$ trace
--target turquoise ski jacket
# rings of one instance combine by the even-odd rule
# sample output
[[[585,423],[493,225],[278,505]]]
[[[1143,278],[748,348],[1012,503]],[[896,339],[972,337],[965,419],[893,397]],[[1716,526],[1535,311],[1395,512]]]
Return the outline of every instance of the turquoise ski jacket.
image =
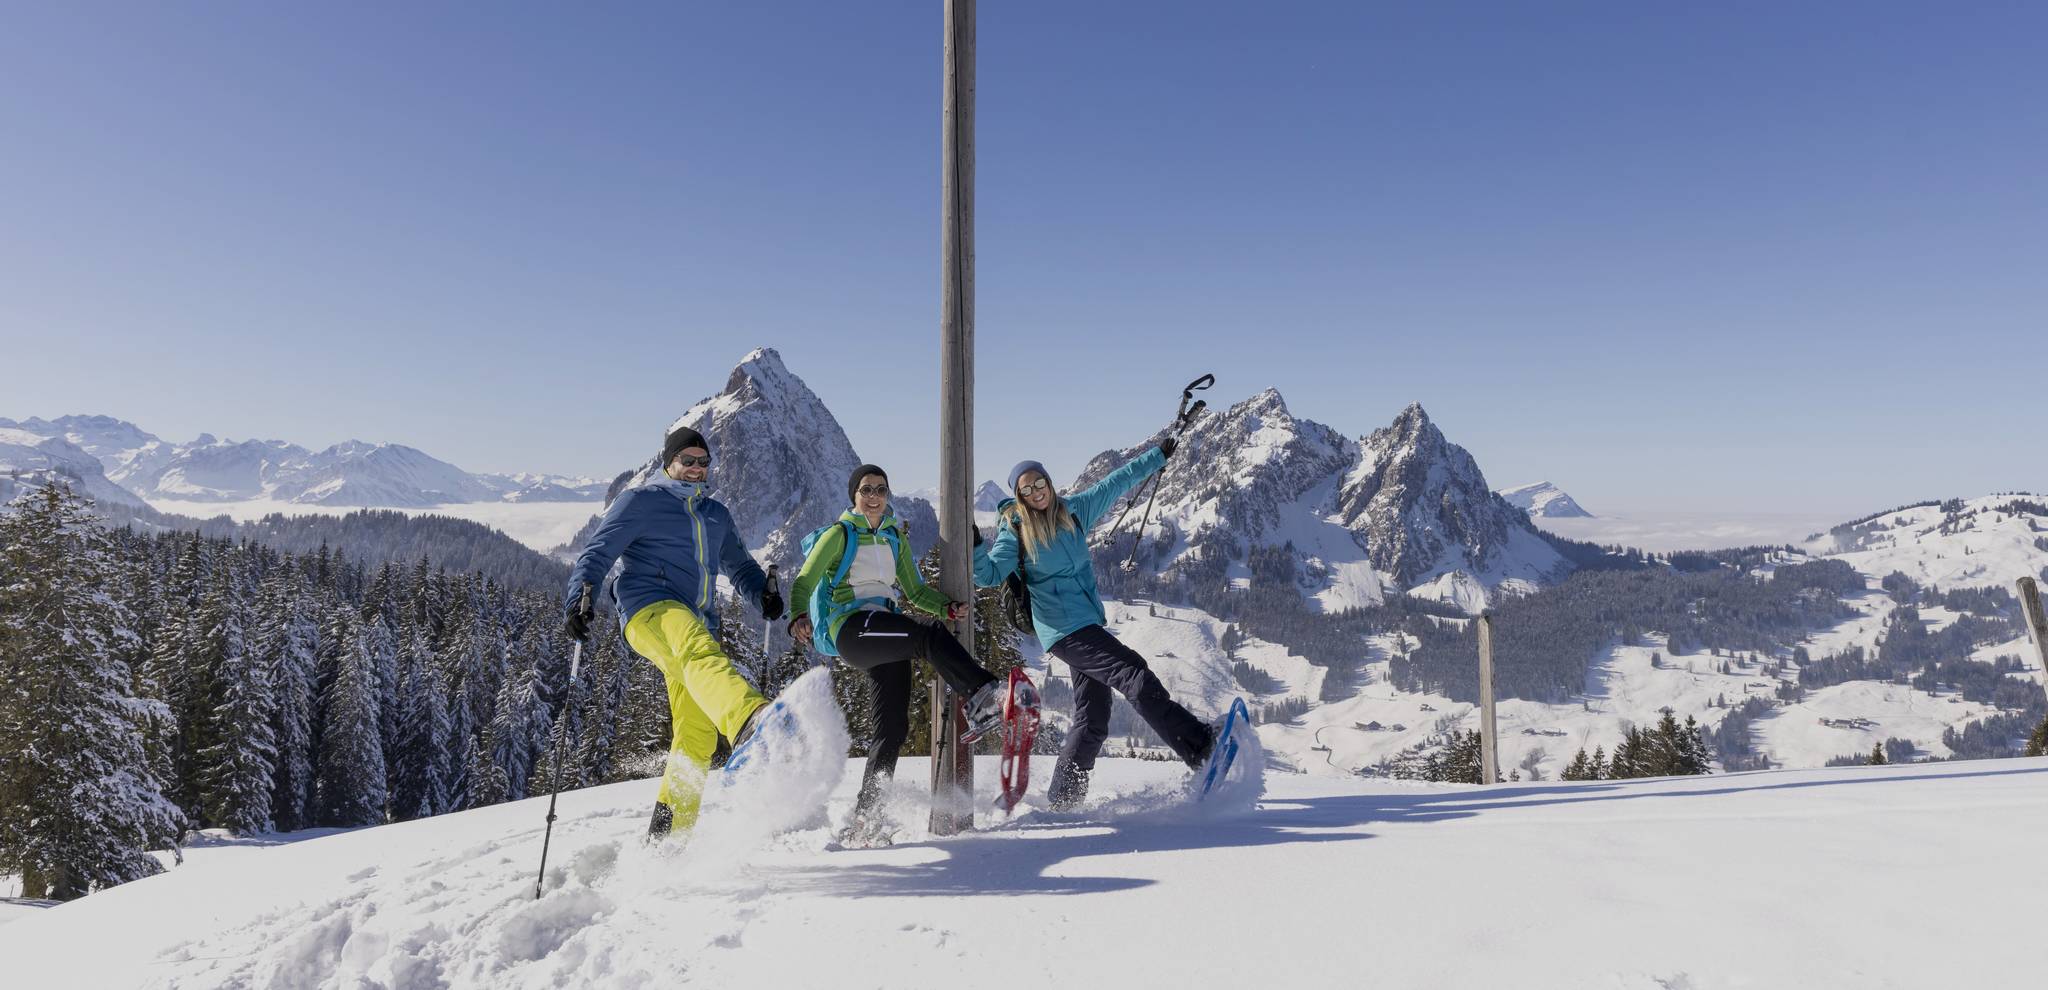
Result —
[[[992,542],[975,548],[974,575],[977,586],[996,587],[1021,567],[1030,594],[1034,631],[1047,650],[1064,637],[1089,625],[1106,625],[1106,614],[1100,600],[1086,536],[1101,517],[1122,497],[1165,463],[1165,457],[1156,447],[1129,462],[1085,490],[1063,499],[1078,522],[1077,529],[1063,531],[1033,559],[1024,554],[1020,536],[1011,529],[1007,511],[1016,499],[1005,499],[998,507],[997,535]]]

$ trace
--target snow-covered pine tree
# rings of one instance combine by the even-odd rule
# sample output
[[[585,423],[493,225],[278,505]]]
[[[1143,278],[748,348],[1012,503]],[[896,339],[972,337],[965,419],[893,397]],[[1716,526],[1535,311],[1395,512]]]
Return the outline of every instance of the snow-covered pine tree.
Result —
[[[0,871],[20,874],[24,897],[66,899],[161,871],[146,850],[173,842],[184,825],[182,813],[164,794],[165,783],[152,772],[142,730],[149,718],[165,717],[160,704],[135,696],[133,671],[120,658],[132,637],[132,614],[114,592],[116,569],[109,539],[91,515],[87,503],[59,483],[20,498],[0,520],[0,648]]]
[[[446,762],[445,748],[451,731],[446,695],[439,681],[437,667],[424,630],[414,629],[401,653],[399,671],[401,717],[399,721],[398,749],[390,782],[391,815],[398,822],[435,814],[442,792],[438,774]]]
[[[241,609],[235,606],[232,579],[225,567],[216,578],[217,594],[228,599],[228,607],[216,614],[212,606],[203,610],[207,663],[216,666],[222,699],[210,715],[215,741],[201,755],[203,821],[245,835],[272,829],[271,801],[277,753],[273,722],[277,700],[270,670],[263,657],[249,647],[244,637]]]
[[[468,706],[462,703],[463,691],[450,661],[444,660],[443,668],[436,679],[444,698],[448,713],[448,731],[443,745],[438,752],[435,777],[438,787],[435,808],[436,814],[472,807],[470,789],[474,755],[478,749],[468,716]]]
[[[1612,769],[1603,746],[1597,746],[1588,767],[1590,775],[1584,779],[1593,780],[1613,779]]]
[[[275,701],[272,724],[275,753],[271,808],[272,823],[281,832],[311,827],[314,821],[314,770],[315,666],[319,632],[307,613],[308,606],[296,573],[290,568],[278,568],[266,580],[256,648],[263,663],[268,667]]]
[[[324,703],[325,718],[316,773],[321,825],[351,827],[379,824],[385,820],[387,785],[378,724],[376,672],[365,633],[355,627],[353,617],[345,610],[338,610],[335,631],[346,636],[337,671]]]
[[[491,725],[486,734],[488,757],[495,768],[494,775],[503,781],[504,790],[498,801],[520,800],[527,796],[530,776],[536,763],[547,748],[549,721],[545,701],[540,697],[537,658],[531,651],[533,640],[522,636],[521,644],[527,647],[514,658],[515,670],[503,679]]]
[[[494,588],[480,573],[464,583],[462,600],[454,622],[456,628],[451,645],[451,658],[460,694],[451,703],[461,705],[463,710],[456,722],[469,732],[471,749],[477,748],[494,715],[497,695],[508,668],[508,645],[495,601]]]
[[[379,716],[378,726],[380,747],[385,753],[387,782],[393,772],[398,730],[398,646],[397,637],[382,609],[365,606],[360,632],[374,676]]]
[[[620,722],[629,684],[629,664],[635,661],[624,653],[616,636],[594,629],[591,646],[587,647],[584,660],[592,688],[580,698],[582,732],[576,744],[576,755],[570,766],[576,771],[573,781],[565,776],[563,787],[572,787],[610,780],[618,755]]]

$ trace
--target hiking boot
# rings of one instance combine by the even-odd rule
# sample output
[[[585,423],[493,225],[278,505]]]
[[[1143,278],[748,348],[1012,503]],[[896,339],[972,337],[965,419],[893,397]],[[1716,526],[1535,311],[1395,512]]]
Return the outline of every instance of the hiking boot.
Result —
[[[764,702],[752,711],[735,735],[731,742],[731,750],[737,750],[749,740],[761,723],[763,714],[770,708],[771,702]]]
[[[961,737],[961,742],[971,744],[1002,724],[1004,716],[1006,685],[999,680],[991,680],[971,696],[966,703],[966,726]]]
[[[1199,770],[1206,765],[1214,750],[1216,740],[1220,732],[1220,726],[1203,723],[1201,727],[1204,734],[1197,747],[1183,760],[1191,770]]]
[[[1070,812],[1076,810],[1086,797],[1090,780],[1090,772],[1070,763],[1062,762],[1055,766],[1048,792],[1048,808],[1056,812]]]

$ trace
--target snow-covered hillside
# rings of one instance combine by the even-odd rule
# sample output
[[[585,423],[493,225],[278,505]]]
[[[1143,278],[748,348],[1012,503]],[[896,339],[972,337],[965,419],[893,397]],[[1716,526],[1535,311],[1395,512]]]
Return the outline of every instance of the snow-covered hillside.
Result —
[[[1498,493],[1511,504],[1526,511],[1532,518],[1591,518],[1592,514],[1586,511],[1569,495],[1548,481],[1544,481],[1503,490]]]
[[[296,842],[290,836],[199,848],[172,871],[0,924],[0,950],[11,985],[103,987],[770,987],[1337,986],[1578,988],[1856,987],[2018,987],[2034,983],[2041,963],[2030,863],[2039,862],[2037,824],[2048,812],[2048,759],[1483,788],[1271,773],[1257,808],[1198,815],[1167,796],[1186,771],[1159,761],[1103,760],[1089,806],[1060,816],[1028,804],[1009,822],[983,811],[976,831],[938,840],[923,834],[924,762],[904,760],[896,792],[906,830],[891,849],[833,850],[823,828],[801,829],[732,856],[642,846],[651,780],[564,794],[543,897],[533,899],[546,798]],[[852,801],[858,765],[849,763],[828,810],[841,818]]]
[[[1806,543],[1809,552],[1836,557],[1877,578],[1898,571],[1920,584],[1947,589],[1961,587],[2009,587],[2017,577],[2048,572],[2048,496],[2015,493],[1917,506],[1838,526]]]

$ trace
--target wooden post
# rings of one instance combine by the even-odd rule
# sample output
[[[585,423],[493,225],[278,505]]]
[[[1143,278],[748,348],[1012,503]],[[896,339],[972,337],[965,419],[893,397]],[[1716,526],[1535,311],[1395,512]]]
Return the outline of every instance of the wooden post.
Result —
[[[2016,584],[2027,626],[2037,650],[2037,657],[2043,672],[2044,690],[2048,690],[2048,616],[2044,616],[2044,608],[2036,581],[2031,577],[2021,577]]]
[[[1492,621],[1490,614],[1482,614],[1478,617],[1479,675],[1482,784],[1494,784],[1498,779],[1497,734],[1493,677]]]
[[[975,40],[975,0],[946,0],[942,154],[942,386],[939,524],[942,549],[939,590],[953,600],[973,603],[971,544],[973,473],[973,365],[974,350],[973,219]],[[948,835],[973,827],[973,762],[967,747],[959,741],[964,719],[960,699],[949,699],[946,687],[935,677],[932,683],[933,740],[931,834]],[[975,645],[971,617],[952,630],[971,654]]]

